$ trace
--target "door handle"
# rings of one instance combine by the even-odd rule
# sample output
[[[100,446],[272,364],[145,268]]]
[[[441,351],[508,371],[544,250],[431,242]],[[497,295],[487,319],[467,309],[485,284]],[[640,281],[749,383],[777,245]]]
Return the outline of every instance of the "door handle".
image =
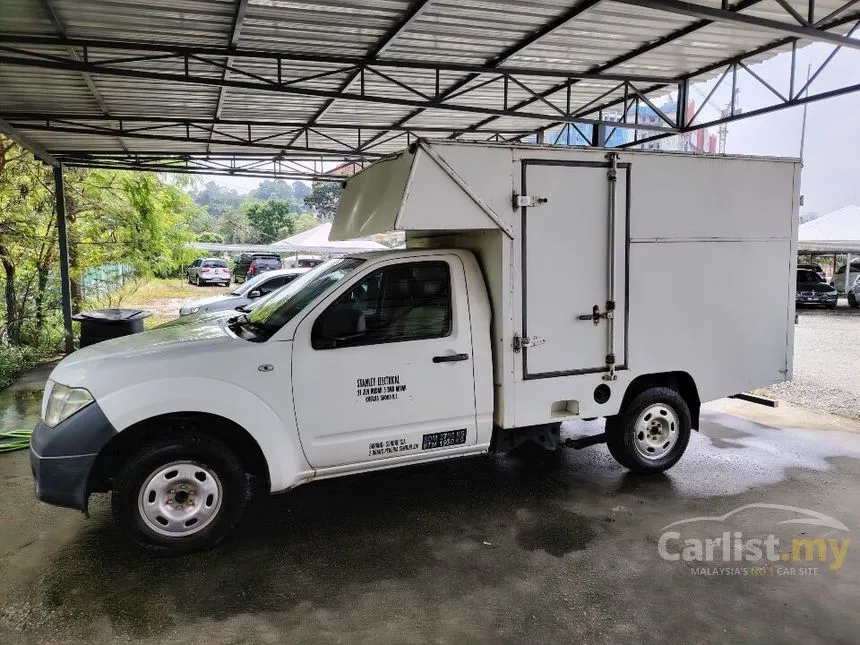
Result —
[[[432,360],[434,364],[435,363],[450,362],[460,361],[464,361],[469,359],[469,355],[465,353],[458,353],[460,354],[455,354],[438,356],[434,356]]]

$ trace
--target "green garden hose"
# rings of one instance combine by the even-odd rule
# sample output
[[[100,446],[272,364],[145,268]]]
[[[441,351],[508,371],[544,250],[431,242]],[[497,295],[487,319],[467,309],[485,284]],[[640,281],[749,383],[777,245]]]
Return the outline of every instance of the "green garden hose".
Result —
[[[26,429],[18,429],[2,432],[0,432],[0,453],[10,452],[25,449],[29,446],[32,430]]]

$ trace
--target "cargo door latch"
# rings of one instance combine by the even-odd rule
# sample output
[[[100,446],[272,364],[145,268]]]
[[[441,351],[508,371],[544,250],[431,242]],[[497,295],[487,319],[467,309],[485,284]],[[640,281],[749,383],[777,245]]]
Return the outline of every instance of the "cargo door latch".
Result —
[[[530,337],[526,336],[522,338],[519,334],[515,334],[513,338],[513,352],[519,352],[523,349],[526,349],[532,347],[536,347],[545,344],[546,340],[545,338],[537,337],[534,336]]]
[[[544,197],[521,195],[514,193],[512,197],[512,205],[514,210],[525,207],[533,207],[548,203],[548,198]]]
[[[606,304],[606,310],[601,313],[599,305],[595,304],[590,314],[583,314],[578,316],[578,320],[585,321],[592,321],[595,326],[599,324],[601,319],[611,319],[614,317],[615,303],[614,301],[608,301]]]

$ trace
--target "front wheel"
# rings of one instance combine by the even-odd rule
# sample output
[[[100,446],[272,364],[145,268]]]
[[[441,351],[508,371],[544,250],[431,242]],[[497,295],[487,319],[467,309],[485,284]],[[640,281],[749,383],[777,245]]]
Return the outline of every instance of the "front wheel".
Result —
[[[847,296],[848,302],[848,303],[852,308],[856,308],[860,306],[853,291],[849,291]]]
[[[606,427],[607,445],[612,456],[622,465],[634,472],[644,474],[660,473],[672,467],[682,456],[688,444],[691,431],[691,418],[688,406],[676,390],[664,387],[652,387],[638,394],[618,415],[607,418]]]
[[[203,284],[199,275],[198,275],[196,279],[196,286],[200,287],[204,285]]]
[[[112,495],[112,514],[123,533],[141,548],[152,553],[167,555],[191,552],[213,547],[221,541],[238,521],[249,499],[250,489],[245,471],[236,455],[220,441],[200,435],[182,435],[146,446],[131,458],[117,478]]]

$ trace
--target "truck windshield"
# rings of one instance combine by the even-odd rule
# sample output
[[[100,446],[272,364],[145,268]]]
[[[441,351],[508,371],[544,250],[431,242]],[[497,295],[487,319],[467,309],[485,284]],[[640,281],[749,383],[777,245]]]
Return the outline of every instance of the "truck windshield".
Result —
[[[331,260],[316,267],[273,294],[271,299],[257,307],[248,315],[247,321],[254,330],[269,336],[279,329],[320,295],[332,286],[354,272],[365,260],[354,258],[341,258]]]

